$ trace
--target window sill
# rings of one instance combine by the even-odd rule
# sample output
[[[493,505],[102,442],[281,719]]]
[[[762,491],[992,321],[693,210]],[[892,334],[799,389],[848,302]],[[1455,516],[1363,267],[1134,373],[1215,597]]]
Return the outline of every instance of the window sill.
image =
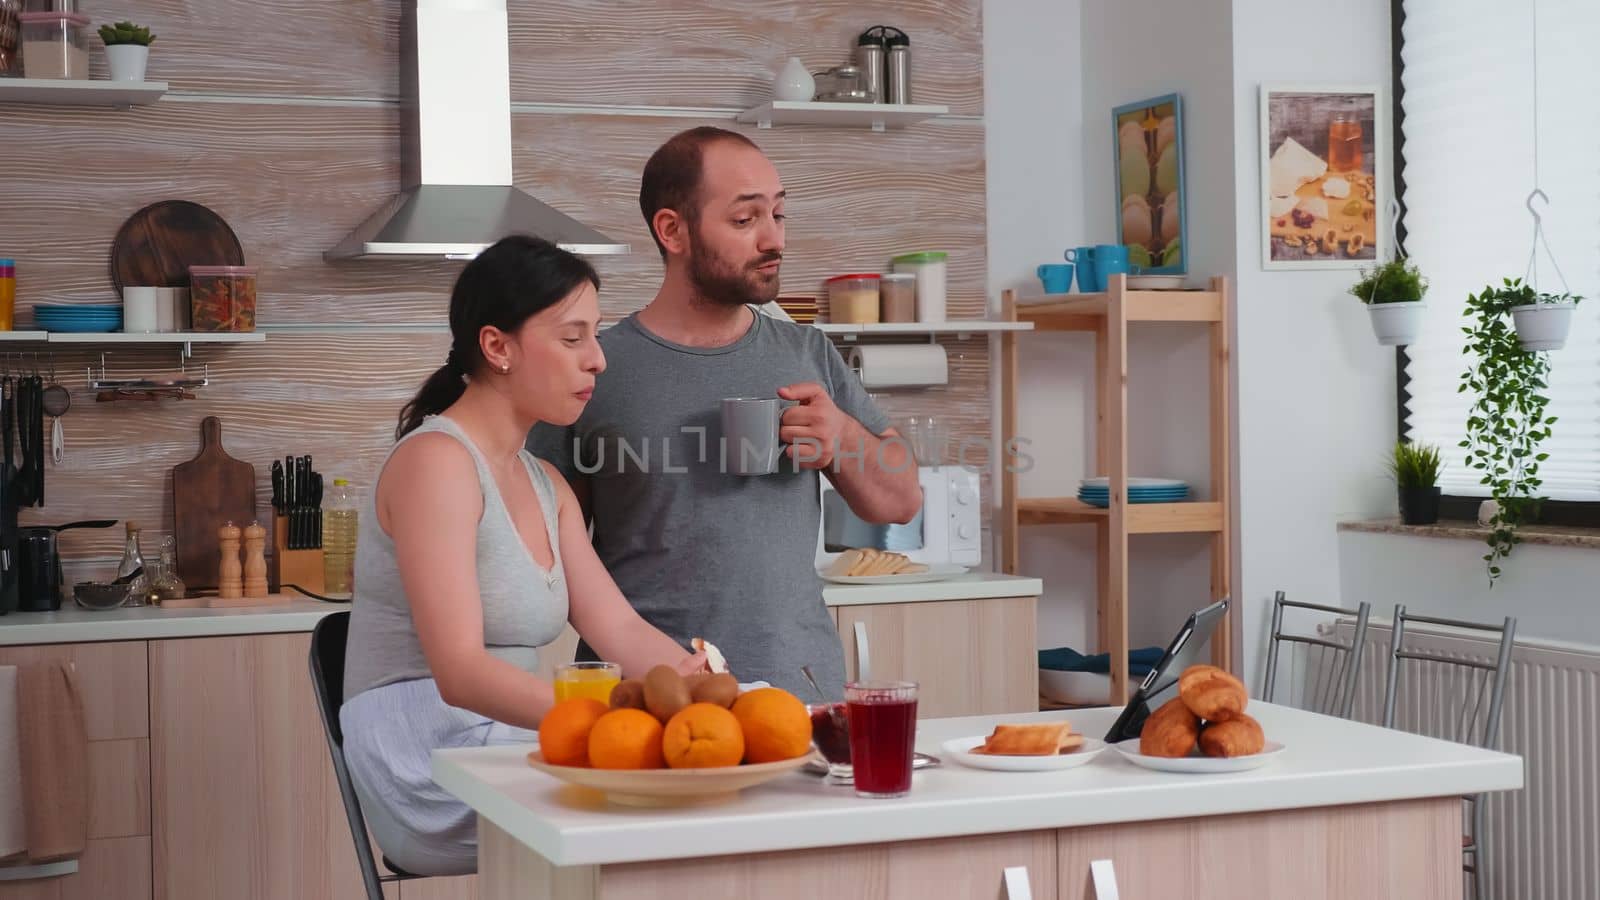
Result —
[[[1340,531],[1389,534],[1484,541],[1490,532],[1487,528],[1466,520],[1442,520],[1432,525],[1405,525],[1397,518],[1342,522],[1337,525]],[[1568,526],[1533,525],[1519,529],[1518,534],[1524,544],[1600,549],[1600,528]]]

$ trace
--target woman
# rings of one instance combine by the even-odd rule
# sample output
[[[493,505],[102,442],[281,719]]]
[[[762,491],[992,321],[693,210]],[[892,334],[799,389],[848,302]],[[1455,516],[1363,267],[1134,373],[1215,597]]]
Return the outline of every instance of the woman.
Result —
[[[466,265],[452,292],[449,318],[453,345],[446,360],[401,413],[396,440],[359,524],[355,585],[341,714],[347,760],[369,825],[385,856],[416,874],[460,874],[476,870],[476,823],[471,810],[431,781],[429,756],[437,748],[527,742],[554,701],[552,684],[536,676],[537,647],[556,639],[567,622],[605,659],[620,662],[626,675],[638,677],[659,663],[686,673],[703,669],[703,655],[692,655],[638,616],[595,556],[576,497],[557,470],[522,449],[534,422],[568,425],[578,418],[606,361],[597,340],[599,279],[589,263],[540,239],[508,236]]]

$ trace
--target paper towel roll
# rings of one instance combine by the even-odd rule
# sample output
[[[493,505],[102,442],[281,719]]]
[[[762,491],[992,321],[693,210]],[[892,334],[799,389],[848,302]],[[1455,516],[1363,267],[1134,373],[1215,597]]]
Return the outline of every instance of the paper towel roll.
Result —
[[[876,345],[858,346],[851,349],[847,362],[860,375],[863,385],[868,388],[922,387],[948,384],[948,362],[944,348],[936,344],[920,345]]]

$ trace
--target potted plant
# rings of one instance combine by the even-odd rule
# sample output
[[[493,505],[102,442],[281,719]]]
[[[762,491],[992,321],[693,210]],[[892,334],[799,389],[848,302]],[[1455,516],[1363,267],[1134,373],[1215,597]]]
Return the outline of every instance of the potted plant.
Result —
[[[1438,482],[1442,461],[1438,448],[1432,445],[1400,441],[1394,446],[1389,468],[1397,486],[1400,515],[1403,523],[1409,525],[1429,525],[1437,523],[1441,491]]]
[[[1467,313],[1473,318],[1464,352],[1475,360],[1462,377],[1461,391],[1475,396],[1466,424],[1466,439],[1459,444],[1466,452],[1466,464],[1482,473],[1481,483],[1489,487],[1495,504],[1486,540],[1490,549],[1485,555],[1491,586],[1501,573],[1498,561],[1508,555],[1520,540],[1516,530],[1534,519],[1538,509],[1539,466],[1549,455],[1538,451],[1541,442],[1549,437],[1557,417],[1545,415],[1550,364],[1547,354],[1526,348],[1508,320],[1508,312],[1537,300],[1533,290],[1516,279],[1505,279],[1501,288],[1490,286],[1468,298]]]
[[[1538,292],[1518,279],[1508,279],[1500,292],[1505,302],[1513,304],[1509,308],[1519,341],[1524,349],[1531,351],[1544,351],[1562,349],[1566,340],[1573,312],[1582,298],[1571,293],[1553,294]]]
[[[150,45],[155,39],[147,27],[139,26],[127,21],[121,21],[111,25],[103,25],[97,30],[104,43],[111,80],[142,82],[145,77]]]
[[[1422,301],[1429,285],[1418,269],[1407,258],[1396,258],[1365,273],[1362,279],[1349,290],[1367,306],[1374,332],[1381,345],[1389,346],[1413,343],[1421,330],[1425,305]]]

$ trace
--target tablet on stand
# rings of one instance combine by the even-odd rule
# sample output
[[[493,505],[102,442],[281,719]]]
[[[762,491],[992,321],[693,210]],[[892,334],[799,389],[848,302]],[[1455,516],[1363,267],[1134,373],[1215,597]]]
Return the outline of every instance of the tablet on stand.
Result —
[[[1166,650],[1160,661],[1145,677],[1137,690],[1105,737],[1107,744],[1139,737],[1145,720],[1151,712],[1169,699],[1169,692],[1174,691],[1181,672],[1199,662],[1212,634],[1227,612],[1230,601],[1223,599],[1192,613]]]

